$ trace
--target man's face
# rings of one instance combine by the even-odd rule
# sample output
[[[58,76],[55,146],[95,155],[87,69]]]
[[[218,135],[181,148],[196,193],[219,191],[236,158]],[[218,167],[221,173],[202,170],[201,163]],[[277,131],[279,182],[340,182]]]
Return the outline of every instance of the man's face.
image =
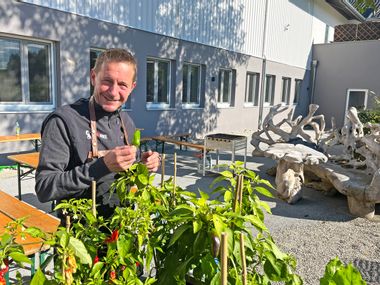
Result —
[[[107,112],[114,112],[126,102],[130,94],[136,85],[136,82],[133,82],[135,70],[132,64],[123,62],[104,62],[97,73],[93,70],[91,70],[91,82],[94,87],[94,93],[95,101]]]

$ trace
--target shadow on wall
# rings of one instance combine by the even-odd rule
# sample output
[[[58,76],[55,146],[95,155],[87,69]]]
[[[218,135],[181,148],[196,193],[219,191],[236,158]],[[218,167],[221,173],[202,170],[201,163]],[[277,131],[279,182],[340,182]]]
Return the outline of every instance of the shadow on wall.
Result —
[[[202,44],[211,35],[215,40],[213,45],[221,48],[212,48],[206,45],[201,45],[186,41],[182,42],[163,37],[156,45],[159,50],[158,54],[163,57],[175,59],[178,64],[175,71],[176,85],[174,86],[176,107],[174,111],[162,112],[157,116],[155,133],[176,133],[191,132],[193,136],[203,135],[217,128],[220,111],[217,107],[218,87],[218,73],[220,68],[233,68],[247,64],[249,57],[240,54],[227,51],[229,49],[241,50],[245,40],[245,32],[240,32],[243,21],[242,15],[244,7],[235,5],[214,5],[210,2],[200,1],[195,4],[191,1],[183,1],[173,9],[168,9],[174,1],[163,1],[156,11],[165,11],[157,17],[156,31],[166,31],[166,17],[175,17],[176,26],[172,30],[172,36],[181,35],[182,39],[194,39]],[[201,104],[203,108],[195,109],[182,109],[182,63],[188,61],[205,65],[205,86],[201,96]],[[201,15],[201,19],[195,20],[195,15]]]
[[[206,70],[203,108],[187,110],[181,109],[182,83],[182,66],[175,69],[176,80],[174,88],[176,105],[174,111],[166,112],[160,112],[155,115],[149,114],[149,118],[156,116],[153,124],[149,124],[149,128],[157,133],[170,132],[209,132],[217,127],[217,120],[220,113],[216,106],[218,93],[218,74],[219,68],[233,68],[237,66],[246,64],[248,57],[241,54],[229,52],[224,49],[242,50],[245,39],[245,35],[241,28],[243,21],[242,15],[244,7],[240,5],[214,5],[208,2],[199,2],[195,3],[188,1],[176,2],[172,8],[174,1],[164,0],[159,3],[153,18],[155,32],[170,31],[168,37],[161,37],[156,43],[158,50],[158,55],[165,55],[181,63],[187,60],[206,66]],[[14,33],[21,30],[24,35],[30,35],[35,38],[47,39],[56,41],[56,71],[55,75],[57,79],[56,94],[57,106],[73,102],[79,98],[90,96],[89,63],[89,47],[124,47],[138,54],[138,44],[145,44],[135,42],[133,35],[144,31],[132,30],[126,26],[115,25],[111,23],[95,21],[90,18],[64,12],[31,4],[12,1],[5,1],[0,4],[0,22],[3,32]],[[102,19],[109,21],[109,13],[100,9],[97,5],[86,7],[79,5],[77,9],[83,9],[78,14],[94,13]],[[196,45],[190,41],[182,42],[172,38],[179,35],[184,39],[195,40],[204,43],[211,35],[215,41],[211,44],[222,48],[217,49],[204,45]],[[116,15],[111,15],[111,19],[121,20],[121,10],[123,18],[136,17],[127,7],[119,7]],[[37,117],[42,120],[20,121],[21,125],[27,125],[34,131],[39,131],[43,118]],[[140,90],[145,100],[146,87],[142,86]],[[12,134],[14,126],[10,123],[7,132]],[[196,15],[201,15],[202,19],[194,20]],[[177,45],[172,45],[172,41],[177,41]],[[144,119],[142,127],[147,127]],[[169,23],[172,27],[167,29]],[[212,82],[211,77],[215,78]],[[138,121],[136,125],[140,126]]]

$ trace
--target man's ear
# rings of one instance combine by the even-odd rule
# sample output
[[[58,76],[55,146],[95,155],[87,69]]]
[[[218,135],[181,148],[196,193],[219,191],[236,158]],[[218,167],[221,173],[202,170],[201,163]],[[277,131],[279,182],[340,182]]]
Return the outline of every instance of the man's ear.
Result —
[[[95,82],[96,74],[94,69],[91,69],[90,76],[91,85],[94,86],[95,86]]]
[[[132,90],[137,86],[137,82],[135,80],[132,84]]]

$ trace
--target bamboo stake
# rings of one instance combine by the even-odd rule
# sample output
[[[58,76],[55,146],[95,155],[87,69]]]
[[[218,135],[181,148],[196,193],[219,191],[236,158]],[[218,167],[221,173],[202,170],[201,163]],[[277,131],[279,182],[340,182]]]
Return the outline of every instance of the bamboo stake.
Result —
[[[242,265],[242,277],[243,285],[247,285],[247,273],[246,262],[245,247],[244,236],[242,232],[240,234],[240,249]]]
[[[162,154],[161,167],[161,186],[162,188],[164,184],[165,168],[165,154]]]
[[[239,191],[239,199],[240,213],[242,208],[243,191],[244,182],[244,178],[243,174],[240,174],[238,177],[240,190]]]
[[[95,218],[96,218],[96,182],[94,179],[92,182],[92,188],[91,186],[92,190],[92,212]]]
[[[71,223],[70,218],[70,217],[68,214],[66,217],[66,231],[69,232],[70,230]]]
[[[227,259],[228,255],[227,238],[227,233],[223,232],[221,234],[221,285],[227,285],[227,278],[228,270]]]
[[[242,191],[242,181],[243,175],[238,175],[236,179],[237,183],[236,184],[233,207],[235,213],[236,213],[238,209],[237,206],[239,205],[241,209]]]
[[[173,205],[176,206],[176,199],[175,201],[176,193],[176,184],[177,168],[177,154],[175,151],[174,156],[174,169],[173,186],[173,196],[174,200],[173,201]]]

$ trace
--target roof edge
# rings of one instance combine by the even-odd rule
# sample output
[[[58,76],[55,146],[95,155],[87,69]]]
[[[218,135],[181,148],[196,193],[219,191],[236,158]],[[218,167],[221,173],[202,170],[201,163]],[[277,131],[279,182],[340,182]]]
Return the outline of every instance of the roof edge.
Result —
[[[327,4],[328,3],[334,8],[347,19],[350,20],[357,20],[361,22],[363,22],[367,19],[358,11],[357,11],[355,7],[346,0],[326,0]]]

